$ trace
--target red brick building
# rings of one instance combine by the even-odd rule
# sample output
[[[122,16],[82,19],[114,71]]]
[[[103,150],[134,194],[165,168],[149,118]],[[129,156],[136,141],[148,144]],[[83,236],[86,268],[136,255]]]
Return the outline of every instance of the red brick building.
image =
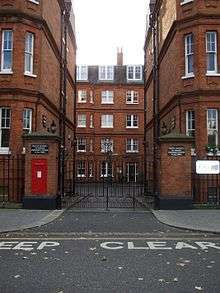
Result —
[[[74,21],[74,15],[71,5],[71,0],[0,0],[0,122],[0,196],[4,196],[2,200],[19,201],[24,194],[24,176],[23,161],[20,166],[18,161],[12,159],[25,152],[23,134],[36,133],[41,134],[56,135],[61,137],[61,146],[66,140],[66,150],[72,150],[74,135],[74,114],[75,74],[76,47]]]
[[[218,0],[151,0],[148,28],[146,36],[145,49],[145,89],[147,110],[146,121],[146,141],[149,146],[149,151],[153,153],[156,159],[159,147],[159,137],[175,131],[185,135],[194,137],[194,144],[192,152],[201,157],[205,157],[212,150],[217,151],[219,147],[220,135],[219,129],[220,91],[220,5]],[[159,166],[160,161],[155,161],[155,165]],[[160,174],[155,174],[158,180]],[[197,201],[203,201],[201,198]],[[187,178],[184,180],[191,180]]]
[[[143,89],[143,66],[139,65],[123,65],[123,53],[118,52],[118,62],[116,66],[77,66],[77,112],[76,123],[77,127],[76,131],[77,139],[76,155],[77,159],[77,177],[98,178],[102,175],[107,176],[110,172],[116,179],[116,172],[123,172],[127,177],[128,181],[136,181],[137,177],[141,175],[140,161],[143,161],[144,108]],[[124,170],[119,170],[111,163],[107,162],[107,155],[111,156],[111,160],[124,162]]]
[[[74,123],[74,105],[75,67],[76,47],[74,27],[74,16],[71,6],[71,1],[67,0],[49,0],[45,1],[37,0],[2,0],[0,3],[0,45],[1,49],[0,68],[0,154],[21,154],[23,149],[23,141],[22,137],[23,133],[38,132],[47,132],[60,134],[59,132],[62,107],[62,99],[66,97],[66,127],[67,137],[73,137]],[[64,77],[65,58],[67,58],[67,66]],[[67,21],[67,14],[71,14]],[[65,57],[65,46],[67,52]]]

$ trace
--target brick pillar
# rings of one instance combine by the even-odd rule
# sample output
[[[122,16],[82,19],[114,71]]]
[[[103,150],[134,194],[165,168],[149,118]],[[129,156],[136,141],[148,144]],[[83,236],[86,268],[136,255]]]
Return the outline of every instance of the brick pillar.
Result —
[[[52,134],[32,133],[33,134],[24,135],[25,155],[25,194],[23,200],[23,207],[29,209],[55,209],[60,207],[60,196],[58,196],[58,168],[59,148],[59,144],[60,138],[56,135]]]
[[[170,134],[160,137],[160,177],[159,188],[160,192],[159,199],[159,208],[164,209],[181,209],[188,208],[192,207],[192,192],[191,183],[192,161],[191,152],[192,144],[194,140],[193,138],[182,134],[174,133],[170,133]]]

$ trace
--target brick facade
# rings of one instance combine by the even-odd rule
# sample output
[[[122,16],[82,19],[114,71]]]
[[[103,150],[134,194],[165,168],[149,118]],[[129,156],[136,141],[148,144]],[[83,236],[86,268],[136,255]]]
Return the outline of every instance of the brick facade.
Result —
[[[77,100],[77,117],[82,114],[86,116],[86,127],[76,127],[76,134],[77,140],[83,137],[86,141],[86,150],[83,152],[79,152],[78,146],[76,150],[77,158],[78,161],[92,160],[90,161],[98,160],[102,161],[106,159],[106,154],[101,151],[101,140],[108,138],[113,141],[113,147],[112,158],[118,158],[125,161],[140,162],[140,158],[143,158],[144,109],[144,96],[142,72],[143,68],[139,65],[141,72],[141,80],[127,80],[127,66],[123,65],[123,57],[122,53],[118,53],[118,63],[121,65],[113,66],[114,76],[113,80],[108,81],[99,79],[99,66],[87,66],[88,78],[85,80],[78,79],[77,86],[78,99]],[[138,127],[132,128],[126,128],[126,115],[137,115],[138,119]],[[105,115],[113,115],[113,127],[107,128],[101,126],[102,116]],[[138,96],[138,100],[137,103],[130,103],[126,102],[126,96],[129,91],[136,92]],[[128,139],[136,140],[138,144],[137,151],[129,152],[126,145]],[[113,103],[104,103],[102,99],[103,92],[108,91],[113,93]],[[79,102],[79,95],[80,91],[84,91],[87,94],[84,102]]]
[[[160,132],[162,125],[166,125],[167,132],[177,128],[182,133],[186,133],[186,112],[189,110],[195,110],[195,145],[196,153],[201,154],[205,154],[205,148],[208,143],[207,128],[207,120],[206,109],[220,109],[219,97],[220,93],[220,43],[219,39],[220,31],[220,6],[219,1],[208,0],[204,1],[185,1],[185,4],[180,1],[157,1],[154,8],[152,16],[156,32],[156,43],[155,45],[158,49],[158,84],[159,92],[158,97],[159,101],[158,112],[160,123]],[[154,81],[152,67],[153,57],[152,40],[153,36],[152,31],[149,27],[145,45],[146,63],[146,84],[145,84],[147,100],[147,129],[149,134],[153,126],[152,122],[153,114],[153,85]],[[216,32],[217,38],[217,71],[212,74],[207,74],[206,32]],[[193,34],[194,38],[194,76],[185,77],[185,60],[184,37],[189,34]],[[170,4],[173,9],[168,9]],[[152,137],[148,139],[152,141]]]
[[[12,68],[11,73],[0,71],[0,108],[7,107],[10,109],[10,137],[8,150],[13,154],[21,153],[24,145],[22,140],[23,128],[23,114],[24,108],[32,109],[31,131],[36,132],[51,132],[51,125],[56,125],[56,132],[59,136],[59,121],[61,113],[61,50],[64,40],[62,40],[63,31],[62,16],[63,12],[68,2],[67,0],[55,0],[39,1],[39,4],[34,3],[38,1],[20,0],[3,0],[0,4],[0,47],[3,48],[2,40],[4,30],[11,30],[13,35],[12,58]],[[69,23],[68,24],[67,45],[67,110],[66,127],[67,137],[73,137],[74,125],[74,105],[75,69],[76,47],[74,27],[74,17],[72,9]],[[25,50],[25,39],[28,32],[34,35],[33,52],[33,70],[32,74],[24,74]],[[3,62],[1,55],[1,63]]]

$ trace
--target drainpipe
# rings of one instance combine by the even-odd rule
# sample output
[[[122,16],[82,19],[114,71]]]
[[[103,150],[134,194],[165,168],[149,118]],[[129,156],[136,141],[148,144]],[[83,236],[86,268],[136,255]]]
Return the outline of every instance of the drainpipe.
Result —
[[[76,137],[76,125],[77,105],[77,87],[76,80],[77,72],[77,68],[75,65],[74,87],[74,124],[73,141],[73,176],[72,181],[73,183],[72,188],[72,192],[73,196],[75,195],[75,191],[76,173],[76,144],[77,146]]]
[[[159,199],[158,171],[159,165],[158,166],[159,145],[159,135],[160,131],[159,116],[159,77],[158,56],[158,30],[157,17],[155,14],[154,17],[151,17],[151,24],[150,22],[153,38],[153,192],[155,199],[155,207],[159,206],[158,205]]]
[[[69,18],[70,16],[69,11],[65,4],[63,11],[62,10],[61,23],[61,45],[60,78],[60,132],[61,142],[59,148],[59,197],[60,195],[59,204],[61,208],[61,201],[65,194],[65,161],[66,139],[66,105],[67,83],[67,38]]]

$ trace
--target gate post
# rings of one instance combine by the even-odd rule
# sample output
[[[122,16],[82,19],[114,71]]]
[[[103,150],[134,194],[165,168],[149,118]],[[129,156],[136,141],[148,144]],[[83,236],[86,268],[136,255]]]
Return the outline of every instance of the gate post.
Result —
[[[159,199],[159,209],[184,209],[191,208],[193,200],[192,195],[192,181],[191,183],[192,164],[191,149],[194,138],[178,133],[171,133],[160,137],[160,173],[159,188],[160,192]]]
[[[48,133],[32,133],[30,134],[24,135],[25,155],[25,193],[23,199],[23,208],[30,209],[53,209],[60,208],[61,202],[59,191],[59,149],[60,137],[54,134]]]

